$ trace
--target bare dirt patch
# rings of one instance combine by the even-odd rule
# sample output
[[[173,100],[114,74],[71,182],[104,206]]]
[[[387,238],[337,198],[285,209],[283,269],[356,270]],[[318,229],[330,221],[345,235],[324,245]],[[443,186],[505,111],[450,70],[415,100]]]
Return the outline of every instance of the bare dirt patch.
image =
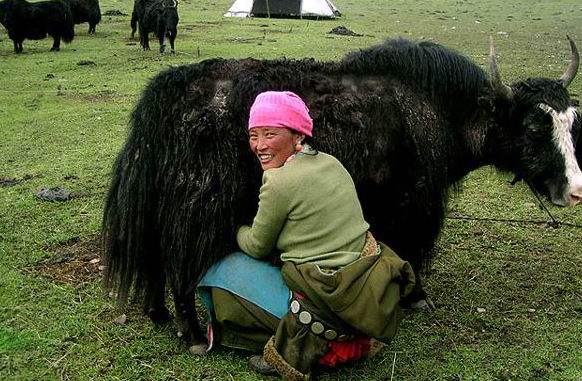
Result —
[[[28,175],[26,175],[19,179],[18,178],[4,177],[0,177],[0,188],[5,187],[11,187],[32,179],[39,176]]]
[[[0,187],[8,187],[16,185],[23,181],[20,180],[15,178],[2,177],[1,179],[0,177]]]
[[[29,272],[39,274],[58,284],[70,284],[77,287],[85,285],[101,278],[104,268],[105,268],[101,261],[100,236],[96,235],[84,240],[75,239],[63,243],[51,249],[53,255],[48,259],[27,269]]]
[[[88,102],[108,102],[116,98],[122,97],[116,91],[109,89],[104,89],[102,90],[91,91],[83,92],[77,91],[73,91],[67,94],[68,97],[77,99],[82,100]]]

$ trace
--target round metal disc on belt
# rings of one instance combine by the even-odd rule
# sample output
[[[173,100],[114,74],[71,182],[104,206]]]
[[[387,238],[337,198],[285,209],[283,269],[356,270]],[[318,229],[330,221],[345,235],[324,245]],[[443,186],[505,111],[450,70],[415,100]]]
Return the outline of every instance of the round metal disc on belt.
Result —
[[[343,334],[338,337],[338,341],[345,341],[349,339],[351,337],[347,336],[349,335]]]
[[[291,303],[290,308],[292,313],[298,313],[300,309],[300,305],[298,301],[297,300],[293,300]]]
[[[302,311],[299,315],[299,321],[304,324],[308,324],[312,321],[312,317],[310,313],[306,311]]]
[[[338,335],[336,331],[331,329],[325,331],[324,336],[327,340],[334,340]]]
[[[323,333],[325,329],[322,323],[318,322],[314,322],[311,326],[311,330],[313,333],[318,335]]]

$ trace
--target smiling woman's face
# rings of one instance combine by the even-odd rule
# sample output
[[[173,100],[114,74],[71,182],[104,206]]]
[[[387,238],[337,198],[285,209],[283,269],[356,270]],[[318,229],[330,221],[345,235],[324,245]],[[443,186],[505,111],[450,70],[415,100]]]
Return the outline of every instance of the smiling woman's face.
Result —
[[[273,127],[266,126],[253,128],[249,131],[249,143],[251,150],[257,157],[263,170],[281,167],[291,155],[295,153],[296,144],[301,141],[302,136],[287,128]]]

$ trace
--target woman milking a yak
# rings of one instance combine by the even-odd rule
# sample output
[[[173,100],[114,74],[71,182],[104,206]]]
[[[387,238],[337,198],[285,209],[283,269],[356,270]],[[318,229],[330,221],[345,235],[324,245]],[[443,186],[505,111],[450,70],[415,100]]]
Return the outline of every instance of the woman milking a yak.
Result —
[[[279,374],[286,380],[307,380],[314,365],[335,366],[372,355],[395,335],[399,321],[399,300],[414,287],[414,274],[409,264],[401,259],[388,247],[374,239],[364,218],[352,178],[339,161],[331,155],[312,149],[303,139],[312,136],[313,122],[304,101],[294,93],[286,91],[268,91],[258,95],[251,108],[248,126],[250,149],[260,163],[263,173],[257,214],[250,225],[239,226],[236,236],[237,243],[243,252],[232,254],[210,269],[199,285],[199,289],[211,312],[209,327],[209,345],[213,347],[215,339],[225,346],[263,352],[263,356],[251,356],[250,367],[263,374]],[[282,264],[281,271],[268,264],[269,260]],[[206,345],[200,344],[199,351],[206,351]]]
[[[582,175],[575,154],[576,141],[580,141],[580,120],[567,89],[578,71],[579,55],[574,41],[570,40],[572,60],[560,79],[530,78],[507,85],[501,81],[491,44],[489,75],[471,60],[438,44],[397,39],[349,54],[338,62],[321,62],[311,59],[295,60],[215,59],[168,69],[151,80],[132,114],[130,134],[115,163],[103,219],[105,283],[123,305],[133,292],[152,321],[159,325],[174,318],[166,306],[167,290],[172,292],[177,333],[194,353],[206,352],[206,342],[254,350],[266,356],[252,358],[251,366],[264,373],[280,372],[287,377],[306,378],[313,366],[338,364],[374,354],[379,342],[388,341],[398,324],[398,300],[410,307],[434,307],[422,286],[421,271],[432,263],[435,242],[442,228],[449,194],[470,171],[488,165],[516,176],[557,205],[572,206],[582,203]],[[283,98],[297,106],[304,118],[284,119],[281,110],[255,124],[253,107],[275,101],[282,91],[293,91]],[[200,327],[195,302],[196,289],[207,305],[212,319],[206,336]],[[359,276],[376,276],[377,267],[382,267],[381,293]],[[364,290],[365,309],[352,294],[360,285]],[[415,275],[408,274],[408,262]],[[246,253],[231,254],[240,248]]]

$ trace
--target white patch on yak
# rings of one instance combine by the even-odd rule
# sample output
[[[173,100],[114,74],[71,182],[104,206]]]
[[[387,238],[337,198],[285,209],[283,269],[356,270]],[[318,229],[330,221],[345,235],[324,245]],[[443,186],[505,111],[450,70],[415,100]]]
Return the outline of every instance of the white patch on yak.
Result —
[[[217,80],[215,84],[215,93],[212,99],[212,103],[215,108],[217,113],[221,116],[227,111],[227,97],[231,87],[231,82],[224,80]]]
[[[556,194],[557,188],[550,186],[550,190],[552,201],[556,204],[565,206],[568,205],[576,205],[582,198],[582,173],[576,160],[572,135],[572,127],[574,122],[577,117],[577,113],[575,107],[569,107],[566,111],[558,112],[546,104],[539,104],[538,107],[552,117],[553,123],[553,140],[560,153],[563,155],[565,162],[565,176],[568,183],[565,190],[565,194],[561,195]]]

